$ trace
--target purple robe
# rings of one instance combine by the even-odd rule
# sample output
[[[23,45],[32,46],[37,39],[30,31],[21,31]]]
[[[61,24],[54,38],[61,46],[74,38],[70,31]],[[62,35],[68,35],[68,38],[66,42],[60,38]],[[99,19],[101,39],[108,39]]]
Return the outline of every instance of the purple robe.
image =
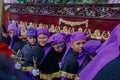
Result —
[[[33,76],[31,72],[31,74],[28,72],[21,71],[20,73],[21,79],[22,80],[36,80],[36,77]],[[32,48],[31,46],[33,45],[29,45],[28,47],[28,44],[22,48],[21,53],[22,51],[25,59],[27,56],[28,54],[29,56],[28,51],[29,49],[33,49]],[[27,36],[31,36],[36,37],[36,29],[32,27],[31,26],[28,30],[27,28],[27,34],[26,32]],[[25,55],[26,55],[26,56],[25,57]]]
[[[87,56],[90,57],[90,56],[94,57],[96,55],[96,51],[101,45],[101,41],[99,40],[90,40],[88,41],[84,44],[82,48],[84,49],[82,51],[79,55],[78,62],[80,67],[81,66],[83,62],[87,57]],[[80,72],[87,64],[91,61],[87,61],[86,64],[85,63],[83,67],[81,67]],[[87,54],[86,55],[86,53],[87,53]],[[81,59],[82,58],[84,59]]]
[[[84,51],[88,53],[89,55],[94,56],[96,55],[96,51],[101,45],[101,41],[99,40],[90,40],[86,42],[83,46]]]
[[[70,48],[71,43],[72,43],[78,40],[86,40],[86,33],[80,32],[73,32],[75,33],[71,33],[68,38],[69,38],[67,41],[67,45],[65,46],[67,46],[65,54],[62,59],[62,64],[64,62],[64,58],[65,58]]]
[[[80,79],[83,80],[93,80],[94,78],[101,69],[107,64],[118,57],[120,54],[119,45],[120,47],[120,35],[119,37],[120,31],[120,24],[118,24],[113,30],[111,33],[111,35],[108,40],[106,40],[100,48],[101,49],[97,50],[98,53],[94,59],[82,70],[79,74]]]
[[[70,49],[70,45],[74,42],[78,40],[86,40],[86,33],[80,32],[73,32],[75,33],[71,33],[68,37],[67,43],[66,48],[67,46],[66,51],[62,59],[62,65],[65,65],[64,61],[67,56]],[[64,76],[62,76],[61,80],[67,80],[69,79]],[[84,57],[80,59],[82,60],[81,61],[83,62],[85,58]],[[66,69],[67,69],[67,68],[66,67]]]

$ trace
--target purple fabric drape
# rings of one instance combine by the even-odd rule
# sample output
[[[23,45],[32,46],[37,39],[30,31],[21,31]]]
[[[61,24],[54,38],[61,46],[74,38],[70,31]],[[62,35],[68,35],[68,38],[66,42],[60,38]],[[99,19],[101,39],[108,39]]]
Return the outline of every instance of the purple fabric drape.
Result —
[[[111,35],[108,40],[106,40],[102,46],[101,45],[100,49],[97,50],[98,53],[94,59],[82,70],[79,74],[80,79],[83,80],[93,80],[93,79],[96,75],[106,64],[110,62],[114,59],[118,57],[120,54],[119,45],[120,47],[120,35],[119,37],[120,31],[120,24],[118,24],[113,30],[111,33]]]

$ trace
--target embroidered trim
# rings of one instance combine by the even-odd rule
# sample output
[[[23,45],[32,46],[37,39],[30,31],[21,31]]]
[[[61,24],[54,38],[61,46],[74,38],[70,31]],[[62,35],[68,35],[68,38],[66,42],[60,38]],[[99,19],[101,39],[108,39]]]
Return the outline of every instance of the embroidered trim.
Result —
[[[33,69],[35,67],[22,67],[22,71],[29,71]]]
[[[53,74],[48,74],[40,73],[40,79],[47,79],[60,78],[61,76],[61,72],[59,71],[60,72],[51,73]]]
[[[71,79],[77,80],[81,80],[80,79],[77,75],[78,74],[73,74],[63,71],[61,71],[61,76]]]

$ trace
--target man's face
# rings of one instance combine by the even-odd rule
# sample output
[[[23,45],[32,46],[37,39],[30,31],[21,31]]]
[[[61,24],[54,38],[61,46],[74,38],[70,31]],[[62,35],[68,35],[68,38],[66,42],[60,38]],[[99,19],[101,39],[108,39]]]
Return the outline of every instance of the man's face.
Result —
[[[39,34],[37,38],[39,45],[44,46],[45,46],[45,45],[48,40],[48,36],[44,34],[40,34],[40,36]]]
[[[79,53],[81,50],[82,52],[82,46],[85,44],[86,40],[79,40],[77,41],[76,41],[71,44],[71,48],[75,51]]]
[[[30,44],[34,45],[36,42],[36,38],[31,36],[28,36],[27,39],[28,40]]]
[[[61,53],[62,53],[63,49],[64,51],[65,46],[64,42],[61,42],[53,45],[52,46],[56,52]]]

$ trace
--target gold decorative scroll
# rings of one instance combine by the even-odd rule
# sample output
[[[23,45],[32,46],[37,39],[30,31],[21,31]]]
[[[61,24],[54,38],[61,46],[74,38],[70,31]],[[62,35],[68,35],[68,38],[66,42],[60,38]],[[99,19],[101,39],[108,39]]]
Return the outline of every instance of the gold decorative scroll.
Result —
[[[87,33],[87,37],[91,39],[99,39],[103,41],[107,40],[108,39],[110,35],[110,31],[102,31],[98,29],[95,29],[94,31],[89,28],[88,27],[88,21],[90,20],[86,20],[79,22],[74,22],[65,20],[61,18],[59,18],[59,24],[60,25],[56,25],[52,24],[51,25],[42,23],[37,24],[37,23],[28,22],[20,21],[18,25],[22,27],[21,33],[24,35],[26,33],[26,29],[29,29],[26,27],[32,26],[38,29],[41,28],[48,28],[51,33],[54,33],[63,32],[67,34],[69,34],[76,31],[82,32],[86,32]],[[86,26],[87,27],[83,30],[84,29],[80,26],[77,28],[77,31],[75,27],[69,27],[69,25],[72,26],[83,25],[81,24],[85,24]],[[67,24],[68,25],[61,26],[60,24],[63,23]],[[18,21],[14,20],[11,21],[14,22],[18,23]]]
[[[85,24],[87,29],[88,25],[89,20],[87,20],[76,22],[65,20],[61,18],[59,18],[59,25],[62,23],[72,26],[78,26],[84,24]]]

